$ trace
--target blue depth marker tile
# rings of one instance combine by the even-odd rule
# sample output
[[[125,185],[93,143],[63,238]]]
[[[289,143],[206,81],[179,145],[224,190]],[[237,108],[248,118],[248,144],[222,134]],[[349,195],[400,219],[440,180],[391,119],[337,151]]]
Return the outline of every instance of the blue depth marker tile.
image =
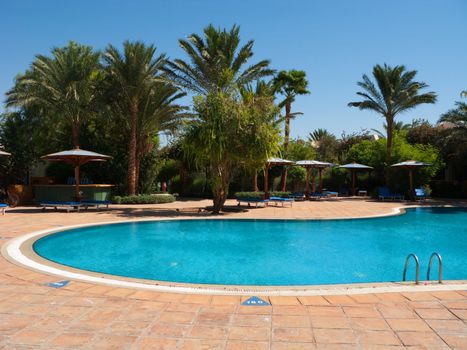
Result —
[[[71,281],[65,280],[63,281],[47,283],[47,286],[54,288],[61,288],[69,284],[70,282]]]
[[[258,297],[254,296],[241,303],[243,304],[240,305],[255,306],[269,306],[270,304],[266,301]]]

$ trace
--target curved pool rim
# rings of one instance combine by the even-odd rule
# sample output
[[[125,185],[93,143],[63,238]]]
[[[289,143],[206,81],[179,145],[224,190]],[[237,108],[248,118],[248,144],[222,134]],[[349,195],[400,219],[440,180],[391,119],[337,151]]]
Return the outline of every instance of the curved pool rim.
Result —
[[[57,263],[42,257],[34,251],[33,246],[36,241],[46,236],[73,229],[118,224],[154,221],[200,220],[252,220],[307,221],[373,219],[406,214],[406,209],[424,207],[440,207],[453,208],[466,206],[444,205],[412,205],[393,208],[387,213],[369,216],[324,218],[315,219],[273,218],[240,218],[209,217],[141,219],[112,221],[65,226],[58,228],[35,231],[10,240],[1,248],[1,253],[8,261],[25,268],[48,275],[76,281],[119,288],[126,288],[159,292],[194,294],[225,295],[271,295],[292,296],[354,294],[359,294],[389,292],[458,290],[467,290],[467,280],[447,280],[440,284],[435,281],[425,282],[417,285],[412,281],[402,282],[382,282],[321,285],[273,286],[237,285],[205,284],[174,282],[118,276],[79,269]]]

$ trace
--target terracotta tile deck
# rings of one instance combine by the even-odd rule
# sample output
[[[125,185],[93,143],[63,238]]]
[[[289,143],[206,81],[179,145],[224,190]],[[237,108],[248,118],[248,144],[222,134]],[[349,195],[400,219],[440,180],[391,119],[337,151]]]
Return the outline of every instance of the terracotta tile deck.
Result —
[[[248,296],[220,296],[161,293],[96,285],[74,281],[60,289],[46,287],[45,283],[61,280],[57,277],[44,275],[12,264],[0,257],[0,348],[9,349],[226,349],[230,350],[333,349],[467,349],[467,291],[448,291],[284,297],[261,297],[270,302],[272,306],[243,306],[239,304]],[[32,231],[78,224],[146,218],[207,216],[194,208],[207,206],[210,201],[188,201],[156,206],[141,206],[130,208],[115,205],[113,210],[72,213],[45,211],[34,208],[20,208],[8,211],[5,216],[0,216],[0,245],[10,239]],[[368,216],[389,213],[401,203],[382,203],[357,200],[340,200],[293,204],[293,208],[272,207],[229,214],[225,217],[274,218],[322,218]]]

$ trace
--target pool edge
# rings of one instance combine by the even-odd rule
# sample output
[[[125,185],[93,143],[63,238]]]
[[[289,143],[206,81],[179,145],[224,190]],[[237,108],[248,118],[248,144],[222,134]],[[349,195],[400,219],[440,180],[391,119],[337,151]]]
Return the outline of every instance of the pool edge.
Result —
[[[333,295],[415,291],[467,290],[467,280],[446,281],[442,284],[428,283],[416,285],[414,283],[392,282],[364,283],[324,285],[290,286],[251,286],[217,285],[167,282],[123,277],[77,269],[58,264],[41,257],[33,251],[32,247],[35,241],[45,236],[67,230],[86,227],[112,224],[150,221],[193,220],[203,219],[208,220],[225,219],[221,217],[208,218],[177,218],[139,219],[94,223],[66,226],[58,228],[36,231],[14,238],[2,246],[1,253],[9,262],[40,273],[88,283],[141,290],[190,294],[229,295],[255,295],[286,296]],[[405,209],[421,207],[456,207],[452,205],[436,205],[428,206],[410,205],[412,206],[397,207],[385,214],[355,217],[318,219],[250,218],[230,218],[226,220],[322,220],[365,219],[400,215],[405,213]]]

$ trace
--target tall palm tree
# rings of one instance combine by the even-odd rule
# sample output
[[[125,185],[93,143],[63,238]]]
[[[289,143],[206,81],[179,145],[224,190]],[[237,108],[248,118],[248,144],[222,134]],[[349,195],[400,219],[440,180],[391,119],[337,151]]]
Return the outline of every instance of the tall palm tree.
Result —
[[[126,114],[128,119],[129,129],[128,160],[128,194],[132,195],[136,193],[137,167],[137,154],[138,116],[140,112],[141,105],[147,96],[153,85],[157,80],[157,76],[165,61],[165,55],[156,56],[156,48],[152,45],[148,46],[141,42],[136,42],[124,41],[122,53],[115,47],[109,44],[104,53],[104,60],[106,64],[106,71],[110,86],[114,91],[119,110]]]
[[[37,55],[29,70],[16,78],[16,84],[7,94],[6,106],[33,108],[45,117],[58,118],[57,122],[71,126],[72,132],[72,140],[74,147],[79,147],[80,128],[92,114],[97,101],[96,86],[101,76],[99,60],[100,54],[94,51],[92,47],[79,44],[71,41],[66,47],[52,49],[52,56]]]
[[[374,83],[365,73],[362,78],[362,81],[356,84],[364,91],[357,92],[357,95],[362,96],[365,100],[357,102],[350,102],[348,106],[353,107],[357,107],[362,110],[371,110],[380,114],[386,119],[387,129],[387,139],[386,158],[389,163],[392,153],[394,119],[397,115],[412,109],[421,104],[430,103],[432,104],[436,102],[437,96],[434,92],[422,93],[419,92],[429,86],[423,82],[414,81],[417,71],[407,71],[404,65],[392,67],[386,64],[382,65],[378,65],[374,66],[373,71]]]
[[[136,168],[136,183],[138,186],[140,169],[140,160],[152,150],[155,145],[154,142],[160,132],[165,132],[171,134],[175,134],[184,118],[189,117],[185,110],[187,108],[174,102],[185,95],[172,85],[162,82],[154,82],[141,101],[139,108],[137,133]]]
[[[290,132],[290,120],[302,113],[291,113],[291,107],[297,96],[311,93],[307,88],[308,86],[308,82],[306,78],[306,74],[304,71],[296,70],[290,70],[288,71],[280,71],[273,80],[273,85],[276,92],[284,96],[284,100],[279,105],[280,108],[285,107],[285,113],[284,150],[287,151],[289,142]]]
[[[263,60],[244,69],[244,67],[253,55],[253,40],[248,41],[244,46],[240,46],[239,26],[234,25],[229,31],[216,29],[212,24],[204,29],[204,38],[196,34],[192,34],[186,39],[180,39],[179,44],[189,57],[189,61],[178,59],[168,62],[164,69],[169,80],[181,88],[199,95],[206,95],[212,92],[220,92],[224,93],[234,91],[248,83],[274,73],[269,67],[270,60]]]
[[[395,121],[393,125],[393,132],[407,131],[408,130],[411,128],[411,124],[407,124],[402,121],[398,121],[398,122]],[[375,132],[379,137],[384,138],[386,137],[382,131],[375,129],[370,129]],[[383,123],[383,127],[387,135],[387,130],[388,128],[386,123]]]
[[[274,91],[284,96],[284,100],[279,105],[280,108],[285,107],[285,113],[284,118],[285,122],[284,139],[284,151],[287,152],[289,143],[290,133],[290,120],[297,116],[303,114],[299,112],[292,113],[290,108],[298,95],[303,95],[311,93],[307,88],[308,86],[308,82],[306,78],[306,74],[304,71],[296,70],[290,70],[288,71],[280,71],[273,80]],[[282,174],[282,190],[285,191],[287,178],[287,169],[285,169]]]

